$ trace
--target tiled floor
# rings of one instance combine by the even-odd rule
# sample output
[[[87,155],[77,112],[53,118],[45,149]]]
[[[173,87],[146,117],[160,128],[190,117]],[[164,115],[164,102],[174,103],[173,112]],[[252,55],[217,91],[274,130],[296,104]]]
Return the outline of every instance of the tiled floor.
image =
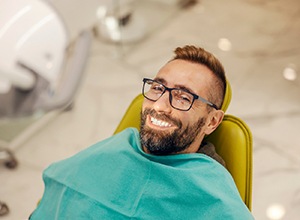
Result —
[[[237,115],[246,121],[252,130],[254,141],[253,206],[253,213],[257,220],[277,219],[298,220],[300,215],[300,76],[293,81],[286,80],[283,76],[283,71],[287,66],[294,67],[299,73],[300,63],[300,3],[296,0],[277,1],[255,0],[230,0],[226,1],[202,0],[194,7],[184,10],[175,10],[173,0],[150,0],[142,2],[148,6],[137,5],[137,19],[144,19],[147,30],[145,38],[137,43],[115,45],[106,43],[98,38],[94,39],[84,81],[72,110],[60,113],[53,113],[41,119],[32,137],[12,146],[19,161],[19,167],[13,171],[0,166],[0,198],[10,206],[10,214],[0,219],[7,220],[26,219],[43,193],[42,170],[51,163],[71,155],[95,142],[111,135],[130,101],[141,90],[141,79],[145,76],[153,76],[156,72],[172,55],[172,50],[177,46],[188,44],[200,45],[216,54],[224,64],[228,77],[233,89],[233,98],[227,113]],[[96,9],[100,3],[106,1],[86,0],[83,6],[82,1],[52,0],[62,15],[72,36],[76,35],[80,29],[92,26],[96,21]],[[227,38],[233,47],[230,51],[222,51],[217,47],[220,38]],[[268,217],[268,211],[275,207],[283,216]]]

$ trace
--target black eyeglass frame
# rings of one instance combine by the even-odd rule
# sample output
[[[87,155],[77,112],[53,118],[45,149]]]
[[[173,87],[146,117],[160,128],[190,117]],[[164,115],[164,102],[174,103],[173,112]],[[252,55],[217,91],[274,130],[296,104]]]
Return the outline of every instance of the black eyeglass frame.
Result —
[[[170,88],[166,86],[160,82],[157,81],[152,79],[147,78],[143,78],[143,84],[142,93],[145,98],[149,100],[154,102],[158,100],[166,91],[169,91],[169,101],[171,106],[175,109],[182,111],[189,111],[191,108],[195,100],[199,100],[213,108],[217,109],[215,110],[219,110],[219,109],[216,105],[205,99],[200,96],[197,95],[188,91],[183,91],[190,94],[193,96],[193,99],[189,108],[187,109],[183,109],[177,108],[172,105],[172,97],[173,99],[172,93],[171,95],[172,90],[180,90],[182,89],[174,88]],[[145,85],[148,81],[157,83],[163,86],[164,90],[161,94],[157,99],[151,99],[145,95]]]

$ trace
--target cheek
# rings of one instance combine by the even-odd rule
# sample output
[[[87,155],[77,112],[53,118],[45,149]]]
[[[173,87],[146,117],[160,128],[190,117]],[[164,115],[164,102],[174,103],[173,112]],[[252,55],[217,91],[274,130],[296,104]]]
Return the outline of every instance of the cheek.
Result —
[[[183,112],[182,116],[181,116],[183,120],[185,120],[187,123],[192,124],[198,121],[199,119],[199,118],[203,117],[203,114],[200,114],[202,113],[191,108],[189,111],[185,112]]]
[[[195,111],[190,113],[193,113],[189,115],[186,115],[184,124],[187,125],[187,124],[189,125],[193,125],[199,123],[200,118],[201,119],[205,120],[201,122],[201,127],[204,128],[207,126],[208,122],[208,114],[204,114],[203,112]]]
[[[146,99],[145,97],[142,104],[142,111],[143,111],[147,108],[152,108],[152,106],[154,102],[151,101]]]
[[[181,122],[182,126],[183,129],[184,127],[184,129],[188,126],[192,125],[191,124],[195,123],[197,119],[195,117],[191,117],[191,115],[187,114],[189,112],[176,112],[177,114],[172,113],[172,117]]]
[[[153,110],[152,102],[151,102],[148,100],[144,100],[142,104],[141,110],[140,112],[142,117],[145,113],[146,111],[147,113],[145,114],[149,114],[149,111]]]
[[[143,113],[147,107],[148,109],[149,107],[145,102],[145,100],[142,105],[141,113],[142,112]]]

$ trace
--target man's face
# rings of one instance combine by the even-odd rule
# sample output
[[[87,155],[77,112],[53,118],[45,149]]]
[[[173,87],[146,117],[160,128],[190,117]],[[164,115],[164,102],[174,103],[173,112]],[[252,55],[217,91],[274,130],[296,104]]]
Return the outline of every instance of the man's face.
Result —
[[[163,155],[178,153],[191,153],[197,151],[205,134],[205,130],[209,123],[207,119],[210,113],[207,110],[207,105],[196,99],[192,107],[189,111],[182,111],[172,108],[169,101],[169,92],[167,91],[155,102],[145,99],[144,100],[141,121],[141,141],[144,151],[152,154]],[[208,100],[208,89],[211,84],[211,80],[213,80],[213,76],[210,70],[205,66],[182,60],[175,60],[166,64],[158,73],[155,79],[160,81],[166,86],[170,88],[184,88]]]

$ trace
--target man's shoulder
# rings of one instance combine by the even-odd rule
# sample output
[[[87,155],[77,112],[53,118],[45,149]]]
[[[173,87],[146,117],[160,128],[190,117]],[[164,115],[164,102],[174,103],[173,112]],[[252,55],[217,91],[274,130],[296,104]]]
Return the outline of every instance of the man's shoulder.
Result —
[[[210,157],[218,162],[225,167],[226,167],[226,164],[222,157],[217,153],[215,147],[212,143],[205,141],[201,144],[201,145],[198,151],[196,152],[204,154]]]

